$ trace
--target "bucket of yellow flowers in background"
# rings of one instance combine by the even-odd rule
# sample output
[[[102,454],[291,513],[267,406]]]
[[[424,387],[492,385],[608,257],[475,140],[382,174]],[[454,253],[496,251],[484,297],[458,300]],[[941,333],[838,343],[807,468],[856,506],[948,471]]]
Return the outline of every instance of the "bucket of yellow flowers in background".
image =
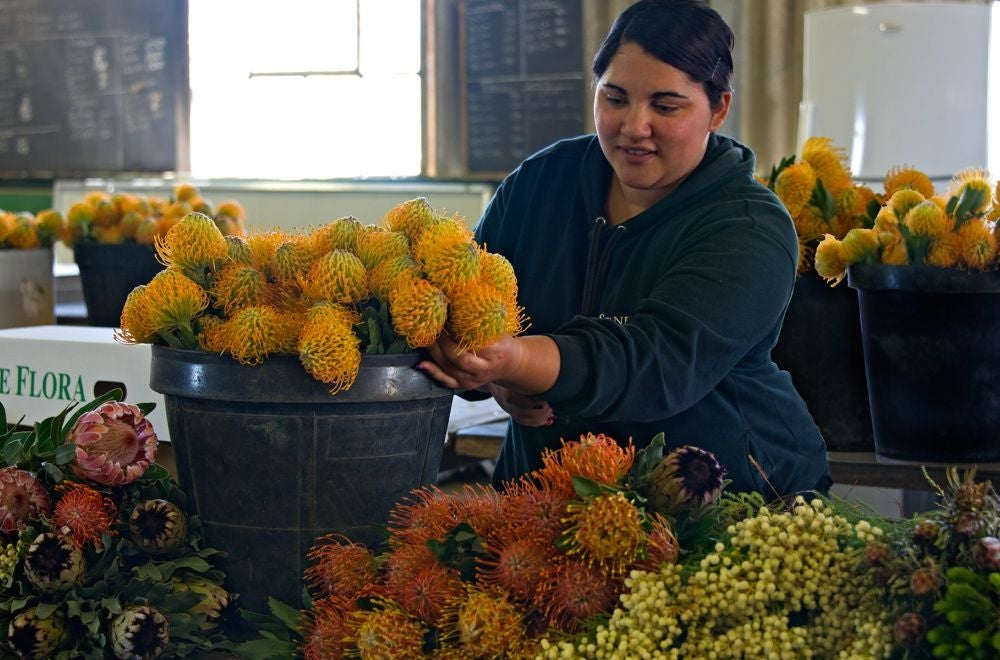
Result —
[[[163,235],[187,213],[198,211],[214,218],[223,232],[240,234],[244,232],[245,211],[237,201],[227,201],[215,206],[201,196],[194,185],[178,184],[169,200],[134,194],[93,191],[67,209],[65,242],[73,248],[74,259],[80,270],[80,277],[90,326],[117,327],[125,300],[134,287],[147,282],[164,267],[157,260],[153,245],[155,238]]]
[[[0,210],[0,328],[8,328],[51,324],[55,322],[54,303],[53,242],[61,236],[63,229],[63,216],[52,210],[43,210],[36,215],[29,212],[14,213]]]
[[[763,182],[777,194],[792,217],[799,240],[799,267],[794,290],[773,355],[775,362],[789,373],[823,435],[829,451],[872,451],[874,443],[868,400],[856,293],[846,288],[830,289],[814,271],[812,257],[818,242],[828,233],[841,239],[851,228],[864,226],[877,195],[868,187],[855,183],[846,165],[843,149],[833,146],[827,137],[811,137],[805,141],[798,158],[788,157],[775,166]]]
[[[835,285],[846,276],[849,286],[857,290],[876,452],[883,458],[939,462],[976,462],[1000,460],[1000,372],[996,367],[1000,362],[1000,280],[996,228],[1000,207],[1000,190],[995,191],[985,170],[972,168],[956,174],[945,195],[936,195],[931,181],[919,170],[900,170],[900,186],[891,192],[871,228],[852,229],[840,240],[828,235],[817,247],[815,259],[816,272]]]
[[[229,552],[226,569],[248,608],[263,611],[269,595],[298,604],[307,552],[316,537],[336,531],[376,547],[382,540],[389,510],[407,491],[436,481],[447,433],[453,393],[414,369],[420,347],[431,345],[445,328],[469,351],[492,342],[502,333],[519,333],[524,319],[516,303],[516,283],[510,262],[477,246],[464,220],[439,214],[422,197],[391,208],[380,225],[364,225],[353,217],[339,218],[306,233],[277,230],[225,237],[207,215],[189,213],[155,245],[165,269],[129,295],[121,316],[120,340],[152,344],[151,388],[162,393],[179,477],[192,497],[210,543]]]

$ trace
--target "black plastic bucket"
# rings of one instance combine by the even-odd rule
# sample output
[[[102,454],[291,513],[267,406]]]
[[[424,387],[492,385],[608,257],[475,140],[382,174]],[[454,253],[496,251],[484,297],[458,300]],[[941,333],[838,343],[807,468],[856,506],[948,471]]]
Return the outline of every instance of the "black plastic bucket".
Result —
[[[331,396],[327,387],[307,374],[295,355],[270,356],[259,366],[244,366],[225,356],[152,346],[150,388],[164,394],[167,420],[180,483],[201,520],[205,544],[228,552],[224,566],[232,589],[240,594],[243,608],[266,613],[268,595],[299,607],[307,552],[318,536],[335,531],[374,547],[384,540],[388,512],[411,490],[436,481],[447,433],[453,393],[414,369],[416,354],[365,356],[358,378],[350,389]]]
[[[153,247],[132,242],[117,244],[78,243],[73,247],[75,261],[79,268],[82,288],[87,310],[89,326],[118,327],[126,298],[136,286],[148,283],[164,266],[158,262]]]
[[[853,265],[848,269],[848,284],[858,291],[860,315],[876,453],[885,458],[929,462],[964,463],[1000,460],[1000,340],[1000,273],[977,273],[924,266]]]
[[[830,451],[874,451],[874,441],[867,389],[857,293],[844,285],[831,288],[814,271],[799,276],[783,324],[781,334],[771,355],[776,363],[791,374],[795,386],[820,429]]]

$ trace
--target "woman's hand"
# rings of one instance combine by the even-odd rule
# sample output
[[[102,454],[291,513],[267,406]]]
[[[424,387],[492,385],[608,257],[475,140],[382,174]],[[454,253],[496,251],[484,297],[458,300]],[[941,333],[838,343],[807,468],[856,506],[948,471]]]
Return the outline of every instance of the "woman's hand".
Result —
[[[473,351],[460,349],[458,343],[446,333],[442,333],[438,340],[426,349],[434,361],[422,361],[416,366],[446,387],[463,390],[472,390],[502,379],[517,370],[522,356],[518,341],[509,335],[504,335],[493,344]]]
[[[496,385],[524,395],[531,395],[544,392],[552,388],[559,374],[561,359],[558,347],[552,338],[544,335],[518,336],[503,335],[495,343],[475,350],[461,350],[455,340],[446,333],[442,333],[438,340],[426,349],[432,359],[419,362],[416,367],[436,380],[444,386],[452,389],[469,390],[479,389],[488,384]]]
[[[535,427],[552,425],[554,418],[554,412],[547,402],[513,391],[498,385],[491,385],[489,388],[500,407],[509,414],[514,421],[523,426]]]

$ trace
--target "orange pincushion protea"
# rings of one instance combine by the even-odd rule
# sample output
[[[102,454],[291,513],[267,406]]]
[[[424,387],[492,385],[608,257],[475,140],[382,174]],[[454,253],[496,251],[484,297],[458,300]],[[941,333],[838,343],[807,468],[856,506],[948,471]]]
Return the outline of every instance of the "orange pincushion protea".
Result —
[[[509,304],[509,297],[491,285],[481,280],[477,279],[453,286],[449,293],[450,307],[450,314],[447,325],[452,335],[458,342],[461,349],[474,351],[495,342],[505,333],[516,335],[521,331],[520,310]]]
[[[70,533],[81,547],[91,543],[100,548],[102,535],[106,533],[115,534],[112,525],[117,521],[117,509],[113,501],[85,484],[73,483],[56,486],[61,496],[54,509],[53,523],[56,527],[69,529]]]
[[[304,577],[312,595],[317,598],[323,598],[331,596],[354,599],[365,592],[378,581],[378,573],[373,555],[365,545],[353,542],[343,535],[334,533],[317,538],[307,555],[311,563],[304,573]]]
[[[363,232],[363,224],[356,218],[352,216],[346,216],[334,220],[314,230],[312,234],[315,244],[314,248],[317,254],[324,254],[331,251],[338,250],[354,251],[358,237]]]
[[[563,520],[567,503],[575,496],[572,484],[565,481],[561,471],[554,477],[552,472],[542,469],[506,484],[501,504],[505,530],[513,534],[522,534],[536,536],[554,542],[563,529]]]
[[[313,247],[305,237],[293,237],[277,246],[269,265],[269,269],[276,281],[294,283],[307,276],[310,269],[315,261],[316,257]]]
[[[143,298],[147,285],[139,285],[129,293],[124,304],[120,320],[120,328],[114,331],[115,340],[125,343],[131,344],[152,342],[156,338],[159,328],[159,324],[149,308],[144,302]]]
[[[841,147],[833,146],[832,139],[825,137],[809,137],[803,144],[800,156],[801,160],[809,164],[815,172],[817,177],[824,182],[827,189],[835,195],[840,191],[852,185],[851,175],[846,165],[846,150]]]
[[[310,610],[306,611],[301,631],[303,642],[300,647],[304,660],[327,660],[344,657],[347,651],[351,649],[352,645],[349,639],[353,637],[356,631],[357,624],[352,614],[358,610],[355,600],[335,596],[314,600]]]
[[[387,258],[379,262],[369,273],[369,281],[371,290],[374,295],[384,300],[391,300],[391,294],[399,285],[397,278],[417,279],[421,278],[420,270],[412,256],[408,254],[400,256]]]
[[[807,162],[798,162],[787,167],[778,175],[775,181],[775,192],[783,202],[790,215],[797,216],[809,202],[812,196],[817,177],[811,165]]]
[[[390,231],[379,228],[374,230],[362,232],[357,236],[356,249],[357,255],[368,269],[373,269],[381,262],[387,259],[409,255],[410,245],[409,240],[403,232]]]
[[[620,589],[620,583],[600,570],[598,566],[560,554],[543,573],[533,604],[545,615],[551,625],[561,630],[571,632],[578,630],[583,621],[598,614],[611,612],[617,602]]]
[[[435,563],[424,566],[413,571],[406,580],[395,579],[390,583],[393,588],[390,593],[396,602],[409,613],[417,617],[432,627],[440,624],[449,605],[463,595],[463,582],[457,569]]]
[[[518,290],[515,272],[511,263],[500,254],[488,252],[485,247],[480,249],[479,260],[481,265],[480,272],[480,279],[498,290],[509,303],[516,305]]]
[[[543,454],[543,470],[572,488],[572,477],[577,476],[605,485],[616,485],[627,475],[635,460],[635,447],[630,440],[624,448],[610,436],[589,433],[580,436],[579,441],[564,442],[562,447],[556,451],[546,450]]]
[[[131,483],[140,478],[155,461],[157,450],[157,437],[150,422],[137,406],[114,401],[109,401],[80,416],[67,436],[66,441],[76,443],[76,456],[70,467],[77,476],[103,485],[118,486]]]
[[[654,512],[649,514],[650,528],[646,540],[646,556],[642,558],[633,567],[638,570],[657,571],[662,564],[672,564],[677,562],[680,554],[680,545],[670,522],[663,516],[658,513]]]
[[[480,274],[479,250],[473,240],[471,232],[465,224],[458,220],[444,220],[428,227],[413,247],[413,255],[429,281],[436,286],[449,293],[452,287],[475,280]]]
[[[957,231],[959,250],[962,263],[974,269],[985,270],[996,262],[998,250],[997,238],[992,228],[980,219],[972,219],[962,224]]]
[[[466,484],[459,493],[453,495],[452,499],[456,517],[462,522],[467,523],[480,537],[488,537],[502,523],[502,513],[500,495],[492,486],[479,484],[475,485]]]
[[[485,545],[486,554],[477,560],[477,581],[482,584],[503,589],[519,600],[529,602],[533,599],[543,573],[550,563],[556,552],[556,548],[551,539],[510,534],[506,534],[503,539]]]
[[[406,497],[397,502],[389,514],[388,523],[391,544],[396,545],[402,544],[425,545],[428,540],[442,538],[456,526],[460,521],[454,509],[452,498],[436,487],[432,486],[414,490]]]
[[[224,347],[224,351],[229,353],[242,364],[253,365],[261,363],[265,357],[273,353],[284,352],[290,343],[289,328],[285,318],[280,311],[268,305],[257,305],[242,309],[215,330],[217,341]]]

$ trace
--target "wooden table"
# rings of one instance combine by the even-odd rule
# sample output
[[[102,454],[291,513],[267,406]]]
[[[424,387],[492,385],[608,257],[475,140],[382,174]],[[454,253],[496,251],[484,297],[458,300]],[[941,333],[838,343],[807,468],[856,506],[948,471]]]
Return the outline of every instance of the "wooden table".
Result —
[[[942,486],[946,483],[945,468],[953,464],[932,463],[924,465],[918,462],[896,461],[879,457],[873,452],[828,452],[831,475],[835,484],[927,491],[934,490],[923,470],[936,482]],[[479,459],[495,459],[499,453],[506,431],[506,419],[456,429],[454,436],[454,451],[456,455]],[[982,480],[990,479],[1000,485],[1000,463],[977,464],[977,479]],[[956,464],[961,468],[969,468],[972,464]]]

